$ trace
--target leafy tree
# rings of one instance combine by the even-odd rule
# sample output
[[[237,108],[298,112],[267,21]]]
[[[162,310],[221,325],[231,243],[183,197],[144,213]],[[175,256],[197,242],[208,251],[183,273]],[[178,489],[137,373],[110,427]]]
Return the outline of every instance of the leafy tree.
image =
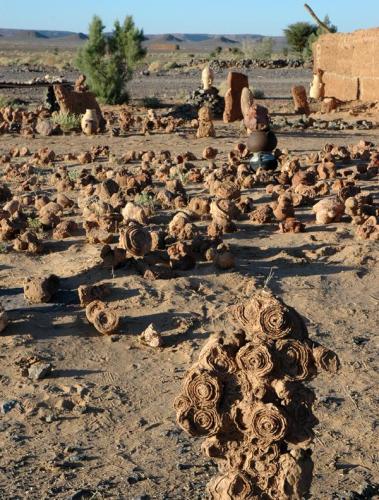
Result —
[[[89,87],[101,101],[111,104],[126,102],[128,98],[126,87],[127,82],[131,79],[135,65],[146,54],[142,46],[143,32],[136,28],[131,17],[126,18],[123,25],[116,21],[113,34],[107,37],[104,32],[104,26],[99,16],[94,16],[89,28],[89,37],[85,45],[79,50],[76,62],[77,68],[86,75]]]
[[[111,41],[114,45],[115,50],[120,50],[129,67],[133,69],[138,62],[146,56],[146,49],[142,47],[142,43],[145,39],[143,31],[136,28],[132,16],[127,16],[122,26],[119,21],[116,21],[114,25],[114,32]]]
[[[317,26],[311,24],[306,22],[300,22],[289,25],[284,31],[285,35],[288,43],[293,50],[301,55],[307,46],[309,37],[317,32]]]

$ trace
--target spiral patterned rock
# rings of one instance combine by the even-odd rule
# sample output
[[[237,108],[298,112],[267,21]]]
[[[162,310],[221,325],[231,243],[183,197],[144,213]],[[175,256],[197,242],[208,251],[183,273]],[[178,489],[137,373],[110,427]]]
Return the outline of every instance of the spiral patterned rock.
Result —
[[[285,378],[291,381],[298,381],[309,380],[315,373],[312,356],[312,353],[308,346],[296,340],[280,340],[276,343],[276,347],[280,360],[281,369]]]
[[[236,500],[253,499],[259,497],[253,496],[254,489],[248,477],[242,472],[235,472],[233,471],[223,475],[218,476],[211,481],[208,487],[208,490],[211,500]]]
[[[269,445],[273,442],[279,441],[283,439],[286,433],[288,426],[286,417],[283,414],[281,410],[272,404],[260,404],[255,406],[255,408],[251,416],[251,432],[261,443]]]
[[[340,365],[337,355],[332,351],[322,346],[318,346],[312,349],[313,355],[316,365],[319,369],[327,371],[334,374],[337,373]]]
[[[236,358],[239,368],[256,377],[265,377],[272,371],[274,366],[272,357],[269,346],[263,344],[259,345],[249,343],[239,350]]]
[[[220,386],[217,378],[211,376],[206,372],[196,368],[191,372],[190,372],[186,379],[185,388],[188,398],[192,401],[196,408],[200,408],[215,407],[219,401],[220,395]]]
[[[89,323],[93,323],[97,314],[106,308],[106,304],[103,302],[99,300],[94,300],[87,304],[85,311],[86,315],[86,317]]]
[[[98,309],[93,313],[92,318],[92,323],[96,330],[103,335],[110,335],[114,333],[117,329],[119,324],[119,317],[116,312],[110,310],[106,308]]]
[[[127,253],[134,257],[142,257],[146,254],[150,252],[152,247],[152,239],[150,234],[148,230],[147,230],[137,222],[129,222],[126,227],[120,230],[119,242],[119,246],[127,251]]]
[[[177,420],[182,429],[192,436],[211,436],[216,434],[220,431],[222,424],[220,415],[215,408],[199,408],[197,409],[192,407],[186,411],[177,411]]]

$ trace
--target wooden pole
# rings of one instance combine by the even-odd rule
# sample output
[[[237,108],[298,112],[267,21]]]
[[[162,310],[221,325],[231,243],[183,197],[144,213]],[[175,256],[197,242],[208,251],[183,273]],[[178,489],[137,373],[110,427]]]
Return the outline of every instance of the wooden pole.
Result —
[[[332,31],[325,23],[321,21],[309,5],[305,3],[304,6],[311,16],[322,29],[329,33],[332,33]]]

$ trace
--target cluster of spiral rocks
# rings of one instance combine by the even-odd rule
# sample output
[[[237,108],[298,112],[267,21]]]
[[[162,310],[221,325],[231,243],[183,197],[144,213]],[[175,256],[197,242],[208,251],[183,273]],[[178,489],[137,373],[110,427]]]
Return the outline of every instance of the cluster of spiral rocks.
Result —
[[[214,500],[271,499],[300,499],[308,493],[312,478],[313,466],[310,447],[313,437],[313,428],[317,421],[311,410],[315,395],[304,383],[316,376],[318,368],[334,373],[338,370],[339,362],[336,354],[310,340],[303,320],[294,309],[286,305],[269,291],[262,290],[257,292],[243,305],[233,306],[232,313],[242,330],[232,335],[212,337],[201,351],[198,361],[190,370],[184,379],[182,392],[175,401],[178,425],[192,436],[205,437],[202,447],[204,454],[218,462],[219,474],[208,483],[208,495]]]

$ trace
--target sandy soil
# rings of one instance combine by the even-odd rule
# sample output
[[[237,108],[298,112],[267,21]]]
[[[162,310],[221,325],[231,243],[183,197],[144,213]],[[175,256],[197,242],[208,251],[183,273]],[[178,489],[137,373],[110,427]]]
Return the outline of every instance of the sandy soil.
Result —
[[[86,498],[198,500],[205,498],[204,486],[215,473],[215,466],[201,455],[199,441],[187,437],[176,425],[172,403],[185,372],[195,360],[199,350],[211,333],[234,329],[233,322],[227,312],[228,306],[248,297],[253,287],[267,285],[306,318],[311,337],[337,352],[343,366],[337,376],[320,375],[312,384],[318,397],[314,412],[319,420],[314,447],[315,474],[312,489],[313,499],[349,499],[374,497],[353,495],[378,480],[378,449],[374,434],[377,427],[378,283],[378,244],[356,240],[354,226],[345,222],[317,227],[308,207],[296,213],[308,224],[304,234],[278,234],[276,225],[254,226],[248,223],[238,223],[238,232],[225,236],[237,256],[237,267],[231,271],[218,271],[210,264],[200,264],[192,271],[180,272],[176,279],[147,282],[131,269],[123,268],[112,272],[100,266],[99,246],[87,244],[82,236],[61,241],[46,240],[46,252],[39,257],[13,253],[0,253],[0,297],[12,321],[1,337],[0,400],[16,400],[15,408],[0,417],[0,497],[6,499],[82,499]],[[96,144],[109,145],[113,154],[120,155],[127,150],[170,150],[175,154],[192,150],[199,158],[206,145],[219,148],[219,164],[239,140],[237,124],[227,126],[216,122],[217,139],[197,140],[190,134],[87,138],[81,135],[28,139],[7,135],[0,136],[0,155],[21,144],[35,151],[46,145],[57,153],[80,152]],[[87,323],[76,293],[79,284],[109,283],[112,291],[109,299],[122,317],[119,334],[108,338],[99,335]],[[378,142],[379,132],[362,133],[295,131],[278,134],[279,147],[302,153],[320,150],[325,143],[344,144],[357,143],[361,138]],[[23,297],[22,284],[25,276],[47,274],[53,272],[62,278],[61,290],[52,304],[29,306]],[[22,377],[16,362],[21,356],[36,353],[50,359],[55,367],[50,377],[37,382]],[[167,347],[158,350],[142,347],[137,336],[152,322],[162,332]],[[271,79],[273,95],[280,96],[297,77],[295,73],[284,83],[272,72],[264,74],[265,81]],[[269,201],[264,188],[249,190],[257,204]],[[378,182],[370,181],[362,187],[377,196]],[[167,84],[172,94],[177,91],[174,80]],[[186,186],[190,192],[197,192],[195,186]],[[69,169],[83,168],[72,162]]]

